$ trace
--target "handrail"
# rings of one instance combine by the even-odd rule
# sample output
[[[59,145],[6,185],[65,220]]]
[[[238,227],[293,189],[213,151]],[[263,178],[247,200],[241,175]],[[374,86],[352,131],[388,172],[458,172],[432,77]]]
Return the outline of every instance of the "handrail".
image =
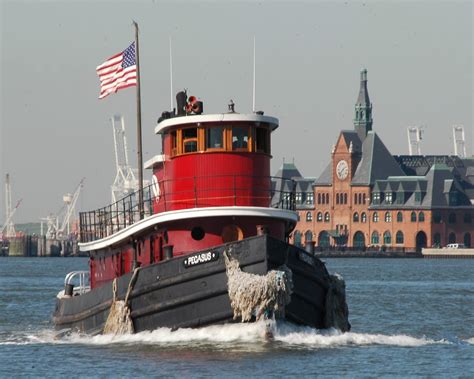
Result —
[[[295,195],[296,184],[293,180],[279,177],[266,177],[246,175],[230,175],[224,175],[185,177],[169,180],[163,180],[158,183],[159,189],[153,183],[143,188],[143,208],[146,216],[173,210],[220,206],[259,206],[292,210],[296,210]],[[135,223],[140,219],[138,203],[138,191],[126,196],[116,202],[95,210],[86,212],[80,212],[80,242],[89,242],[106,237]]]
[[[64,281],[65,286],[69,284],[73,284],[72,282],[75,277],[79,277],[79,286],[75,288],[76,292],[80,294],[81,295],[89,291],[90,287],[89,285],[86,285],[86,283],[89,283],[90,273],[87,271],[74,271],[67,274]],[[86,282],[86,278],[88,279]]]

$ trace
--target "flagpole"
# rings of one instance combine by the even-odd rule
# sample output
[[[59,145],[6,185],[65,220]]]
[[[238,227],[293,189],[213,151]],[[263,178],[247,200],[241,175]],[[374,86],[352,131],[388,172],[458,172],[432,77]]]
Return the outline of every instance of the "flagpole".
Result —
[[[144,216],[143,191],[143,167],[142,144],[141,115],[141,105],[140,82],[140,75],[139,52],[138,24],[133,20],[133,24],[135,28],[135,50],[137,74],[136,97],[137,105],[136,103],[137,113],[137,149],[138,171],[138,182],[139,191],[138,189],[139,197],[138,204],[139,216],[142,220]]]

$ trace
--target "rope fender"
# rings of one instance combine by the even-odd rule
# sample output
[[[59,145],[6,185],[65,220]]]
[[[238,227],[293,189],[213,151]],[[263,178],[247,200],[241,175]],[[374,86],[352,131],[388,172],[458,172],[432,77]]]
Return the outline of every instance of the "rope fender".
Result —
[[[112,287],[113,291],[113,300],[108,317],[103,330],[103,334],[113,334],[117,335],[130,334],[134,333],[133,321],[130,314],[129,298],[138,277],[139,267],[135,268],[135,269],[128,285],[125,300],[118,300],[117,278],[114,278]]]

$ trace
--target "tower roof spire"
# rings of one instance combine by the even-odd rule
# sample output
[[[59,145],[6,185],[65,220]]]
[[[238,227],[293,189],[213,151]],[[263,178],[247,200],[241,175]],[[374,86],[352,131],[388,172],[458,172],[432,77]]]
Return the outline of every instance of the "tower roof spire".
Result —
[[[368,131],[372,130],[372,125],[373,121],[372,116],[372,105],[369,98],[367,87],[367,70],[362,68],[360,75],[360,88],[359,93],[355,107],[354,128],[362,142],[367,136]]]
[[[358,98],[356,104],[356,105],[369,106],[370,106],[370,101],[367,86],[367,68],[366,70],[365,68],[361,70],[360,77],[360,88]]]

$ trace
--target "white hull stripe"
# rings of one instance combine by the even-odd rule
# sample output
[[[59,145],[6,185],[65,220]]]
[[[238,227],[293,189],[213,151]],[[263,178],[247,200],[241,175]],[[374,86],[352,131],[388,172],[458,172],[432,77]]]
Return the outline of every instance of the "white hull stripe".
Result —
[[[80,250],[84,252],[96,250],[105,248],[123,241],[127,239],[131,236],[152,226],[168,222],[180,220],[207,217],[225,217],[234,216],[265,217],[284,220],[294,223],[298,222],[298,214],[293,211],[274,208],[254,207],[238,207],[232,206],[230,207],[220,207],[198,208],[187,209],[160,213],[148,217],[135,223],[132,225],[109,236],[95,241],[79,244]]]

